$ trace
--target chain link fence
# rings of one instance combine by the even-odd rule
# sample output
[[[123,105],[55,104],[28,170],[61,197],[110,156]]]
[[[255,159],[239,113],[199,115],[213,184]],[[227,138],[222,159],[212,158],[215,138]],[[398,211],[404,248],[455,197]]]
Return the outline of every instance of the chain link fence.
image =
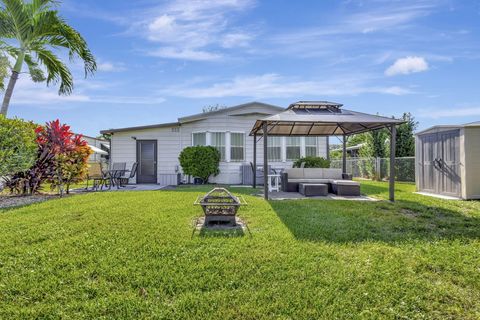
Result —
[[[390,170],[390,158],[349,158],[347,161],[347,173],[351,174],[355,177],[380,180],[388,179]],[[395,163],[395,171],[396,175],[395,180],[400,181],[415,182],[415,157],[397,157]],[[342,168],[342,159],[332,159],[330,167],[333,168]]]

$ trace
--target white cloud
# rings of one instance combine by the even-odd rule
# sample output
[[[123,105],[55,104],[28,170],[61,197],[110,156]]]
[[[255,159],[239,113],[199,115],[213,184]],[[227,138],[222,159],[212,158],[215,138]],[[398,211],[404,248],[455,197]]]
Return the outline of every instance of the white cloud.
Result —
[[[423,57],[413,56],[409,56],[407,57],[398,59],[389,67],[385,71],[385,75],[392,76],[402,74],[407,74],[425,71],[428,70],[429,66],[427,62]]]
[[[461,108],[455,107],[457,108],[445,109],[425,109],[420,111],[419,114],[420,117],[434,119],[442,118],[459,117],[469,117],[480,116],[480,107],[465,107]]]
[[[237,13],[250,7],[254,4],[254,0],[227,0],[203,1],[174,0],[167,5],[152,9],[142,18],[140,23],[134,23],[132,27],[133,31],[140,31],[149,42],[162,44],[161,48],[147,51],[151,55],[167,58],[190,60],[215,60],[221,58],[221,54],[212,51],[212,47],[219,47],[228,48],[248,46],[252,36],[246,32],[239,30],[231,31],[230,21],[232,13]]]
[[[180,86],[175,86],[162,90],[161,93],[165,95],[177,96],[191,98],[212,98],[235,97],[269,98],[276,97],[295,97],[308,95],[313,96],[344,95],[355,95],[365,93],[377,93],[397,95],[402,95],[411,93],[411,91],[405,88],[395,86],[387,87],[367,85],[367,80],[360,76],[331,78],[327,80],[309,81],[293,79],[289,77],[283,77],[277,74],[271,73],[270,74],[236,77],[229,81],[218,82],[206,87],[200,87],[189,84]]]
[[[56,109],[65,107],[75,103],[92,103],[101,104],[105,103],[116,104],[159,104],[166,100],[158,95],[142,96],[129,96],[114,94],[100,94],[97,92],[111,87],[110,84],[98,82],[81,80],[76,80],[76,86],[73,93],[67,96],[62,96],[58,95],[58,88],[55,86],[48,87],[43,83],[34,83],[27,77],[21,77],[18,81],[11,100],[12,105],[39,105],[48,108]]]
[[[244,47],[248,47],[249,44],[253,37],[249,34],[243,33],[231,33],[223,36],[223,38],[221,42],[222,47],[227,48]]]
[[[125,71],[126,69],[123,63],[115,63],[107,61],[99,61],[97,64],[97,71],[106,72],[118,72]]]
[[[148,52],[148,55],[158,57],[176,59],[180,59],[196,61],[210,61],[220,59],[222,56],[219,54],[212,52],[190,49],[181,49],[173,47],[165,47],[159,49]]]

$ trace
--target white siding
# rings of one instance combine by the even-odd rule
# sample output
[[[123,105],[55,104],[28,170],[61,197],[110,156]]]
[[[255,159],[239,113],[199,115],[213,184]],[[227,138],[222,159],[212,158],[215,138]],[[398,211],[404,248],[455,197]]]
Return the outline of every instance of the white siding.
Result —
[[[225,161],[220,163],[220,175],[211,178],[211,182],[223,184],[241,184],[241,177],[240,166],[245,163],[253,162],[253,137],[249,136],[250,131],[257,119],[265,117],[265,114],[274,114],[279,111],[262,105],[252,104],[244,108],[210,115],[205,119],[183,123],[178,127],[159,128],[143,130],[136,130],[114,133],[112,137],[111,156],[111,162],[127,162],[127,169],[136,161],[136,141],[131,137],[136,137],[137,140],[146,139],[153,139],[158,141],[158,182],[173,180],[172,176],[179,165],[178,157],[182,149],[192,145],[192,132],[242,132],[245,136],[245,162],[229,162]],[[318,156],[326,157],[327,153],[326,138],[319,138]],[[263,138],[257,145],[257,164],[261,165],[263,161]],[[270,166],[287,168],[292,166],[292,162],[281,161],[283,162],[270,162]]]

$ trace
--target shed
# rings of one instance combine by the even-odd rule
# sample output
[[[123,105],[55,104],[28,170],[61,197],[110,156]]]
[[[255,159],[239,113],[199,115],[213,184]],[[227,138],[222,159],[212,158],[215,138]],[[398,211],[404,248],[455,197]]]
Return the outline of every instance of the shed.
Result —
[[[416,181],[417,191],[460,198],[465,199],[480,199],[480,121],[461,125],[438,125],[416,133]]]

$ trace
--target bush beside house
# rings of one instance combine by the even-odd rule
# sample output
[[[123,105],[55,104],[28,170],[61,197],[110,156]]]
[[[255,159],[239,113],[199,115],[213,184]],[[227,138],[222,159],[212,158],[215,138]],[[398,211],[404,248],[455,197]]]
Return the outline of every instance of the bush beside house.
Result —
[[[304,168],[329,168],[330,166],[330,161],[322,157],[318,157],[308,156],[300,158],[293,163],[293,167],[300,168],[303,162],[304,164]]]
[[[208,183],[209,176],[216,175],[220,172],[219,169],[220,155],[219,151],[215,148],[211,146],[193,146],[191,147],[187,147],[180,152],[179,161],[181,166],[183,170],[184,174],[200,178],[204,184]]]
[[[0,177],[8,176],[17,172],[26,170],[32,166],[35,162],[38,148],[35,140],[36,136],[34,131],[36,126],[31,122],[27,122],[20,119],[8,119],[4,116],[0,114]]]
[[[6,185],[10,189],[12,193],[17,193],[25,195],[37,193],[42,187],[44,183],[49,183],[52,189],[57,188],[62,195],[64,192],[69,193],[69,188],[70,184],[82,180],[87,170],[87,161],[89,156],[92,152],[87,143],[80,135],[76,135],[71,131],[69,126],[62,124],[57,120],[48,123],[35,129],[37,150],[36,158],[34,164],[26,170],[18,172],[8,177]]]

